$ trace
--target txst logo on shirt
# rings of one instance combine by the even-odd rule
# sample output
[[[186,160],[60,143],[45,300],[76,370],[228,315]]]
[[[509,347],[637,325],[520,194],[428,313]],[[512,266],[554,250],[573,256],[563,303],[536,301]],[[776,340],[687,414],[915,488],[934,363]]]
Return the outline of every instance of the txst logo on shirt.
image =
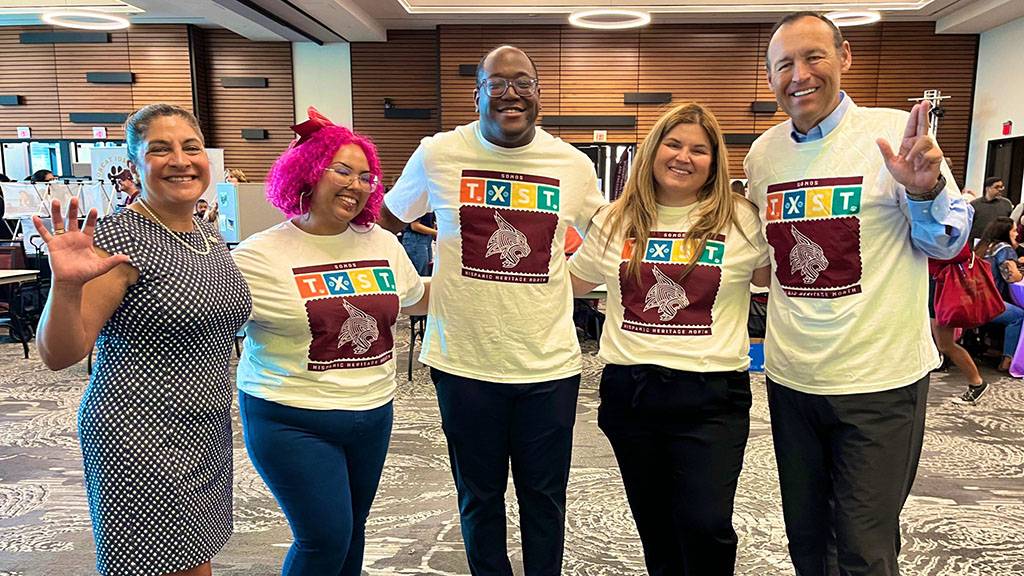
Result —
[[[557,228],[560,197],[559,180],[551,178],[512,173],[476,170],[463,170],[460,183],[460,224],[462,243],[462,276],[491,281],[521,283],[547,283],[553,240]]]
[[[836,298],[861,292],[860,219],[863,177],[809,179],[770,185],[767,190],[765,211],[767,240],[774,250],[775,274],[784,292],[790,297]]]
[[[697,245],[687,239],[685,233],[653,231],[647,242],[641,266],[640,282],[627,270],[635,246],[635,240],[629,239],[624,244],[619,270],[620,291],[624,312],[622,330],[648,334],[694,336],[712,334],[712,309],[721,284],[721,269],[725,255],[725,236],[717,235],[708,241],[703,252],[696,256]],[[686,265],[695,258],[699,262],[683,281],[679,280]]]
[[[307,369],[316,372],[337,369],[362,368],[386,364],[393,356],[393,338],[391,328],[398,316],[399,304],[394,274],[386,260],[364,260],[298,268],[293,269],[294,280],[300,296],[304,301],[312,339],[309,345]]]

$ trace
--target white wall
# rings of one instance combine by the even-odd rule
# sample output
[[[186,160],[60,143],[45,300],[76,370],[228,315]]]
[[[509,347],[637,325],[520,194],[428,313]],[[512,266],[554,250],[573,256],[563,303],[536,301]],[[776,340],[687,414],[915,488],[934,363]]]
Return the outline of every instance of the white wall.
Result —
[[[338,43],[319,45],[308,43],[292,43],[294,95],[296,124],[307,119],[307,108],[314,105],[319,112],[331,119],[334,123],[352,127],[351,64],[349,43]]]
[[[982,190],[988,142],[990,140],[1024,135],[1024,66],[1021,61],[1021,52],[1024,47],[1024,18],[1020,18],[981,34],[980,41],[972,123],[966,186],[978,192]],[[1008,120],[1014,121],[1011,136],[1002,136],[1002,123]]]

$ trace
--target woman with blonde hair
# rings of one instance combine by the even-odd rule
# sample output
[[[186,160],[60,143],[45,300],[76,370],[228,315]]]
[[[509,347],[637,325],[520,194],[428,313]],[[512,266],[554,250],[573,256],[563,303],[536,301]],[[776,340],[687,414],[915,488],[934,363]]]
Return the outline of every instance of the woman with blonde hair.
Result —
[[[750,390],[747,321],[751,283],[767,285],[769,272],[768,248],[761,235],[756,210],[747,200],[731,192],[727,153],[720,127],[711,111],[697,103],[679,105],[660,117],[642,144],[622,196],[596,217],[583,245],[569,263],[575,295],[585,294],[601,283],[608,285],[607,320],[598,355],[607,363],[600,384],[599,425],[613,447],[644,550],[648,572],[653,575],[699,574],[705,576],[733,574],[738,540],[731,523],[734,497],[749,429]]]

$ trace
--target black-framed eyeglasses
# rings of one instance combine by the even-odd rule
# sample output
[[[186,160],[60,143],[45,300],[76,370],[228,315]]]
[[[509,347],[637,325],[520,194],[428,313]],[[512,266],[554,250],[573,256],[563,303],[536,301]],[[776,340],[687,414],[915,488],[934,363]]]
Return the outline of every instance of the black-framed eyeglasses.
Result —
[[[482,81],[478,84],[478,88],[485,91],[491,98],[499,98],[505,95],[510,87],[521,97],[528,97],[535,94],[539,83],[539,79],[524,76],[510,80],[502,78],[490,78]]]
[[[344,183],[343,187],[351,186],[354,181],[361,187],[372,192],[380,183],[380,177],[370,172],[356,173],[348,167],[342,166],[340,167],[331,167],[325,168],[325,172],[332,172],[339,176]]]

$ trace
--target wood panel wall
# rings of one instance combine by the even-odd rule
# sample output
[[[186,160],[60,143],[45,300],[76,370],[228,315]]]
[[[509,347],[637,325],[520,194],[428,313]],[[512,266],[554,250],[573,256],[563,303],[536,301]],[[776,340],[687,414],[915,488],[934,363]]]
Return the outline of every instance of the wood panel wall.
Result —
[[[351,44],[353,116],[354,130],[371,137],[376,144],[382,165],[384,183],[389,186],[398,178],[405,164],[423,137],[432,135],[440,129],[441,110],[438,89],[438,53],[437,34],[433,30],[389,31],[387,43],[355,43]],[[432,110],[430,119],[385,119],[384,98],[389,98],[395,107],[401,109],[415,108]]]
[[[254,42],[226,30],[204,30],[202,36],[206,60],[204,64],[207,75],[206,95],[209,105],[206,115],[209,133],[206,138],[224,151],[225,167],[242,169],[250,181],[263,181],[272,163],[288,146],[295,134],[289,129],[294,122],[294,99],[291,45],[287,42]],[[223,88],[221,78],[239,76],[268,78],[267,88]],[[267,140],[243,140],[241,132],[249,128],[261,128],[269,131]]]
[[[261,181],[275,158],[286,148],[293,136],[290,127],[294,119],[291,48],[289,42],[254,43],[226,30],[202,30],[184,25],[140,25],[111,35],[109,44],[20,44],[19,35],[23,32],[54,31],[51,27],[0,27],[0,94],[22,95],[24,102],[21,106],[0,106],[0,139],[15,139],[17,126],[31,126],[33,139],[92,139],[92,124],[72,124],[68,117],[71,112],[131,112],[149,103],[167,102],[198,113],[208,146],[225,148],[225,166],[241,168],[252,180]],[[131,71],[134,75],[134,84],[93,84],[86,81],[86,71]],[[266,89],[224,89],[220,83],[221,76],[256,76],[270,79]],[[242,128],[263,128],[269,131],[267,141],[245,141],[241,136]],[[123,125],[107,124],[108,139],[124,139]],[[193,89],[200,109],[194,110]]]
[[[54,31],[52,27],[1,27],[0,33],[0,94],[22,95],[25,103],[21,106],[0,106],[0,138],[16,138],[16,126],[30,126],[34,139],[92,139],[92,125],[70,123],[69,116],[72,112],[130,112],[148,103],[167,102],[192,110],[191,81],[187,28],[182,25],[135,26],[126,32],[111,33],[109,44],[20,44],[19,37],[22,32]],[[135,73],[135,84],[91,84],[86,81],[86,71],[131,71]],[[124,139],[122,125],[106,124],[109,139]]]
[[[509,42],[526,50],[536,62],[541,80],[542,114],[577,115],[636,115],[635,129],[608,129],[608,142],[640,142],[664,110],[686,100],[696,100],[713,109],[726,134],[758,134],[787,118],[781,110],[775,114],[754,114],[749,106],[755,101],[775,101],[764,73],[764,59],[772,24],[708,24],[704,25],[660,25],[616,33],[586,31],[566,26],[442,26],[432,32],[417,32],[425,46],[431,33],[437,35],[441,129],[447,130],[477,118],[472,97],[474,78],[459,76],[459,64],[474,64],[492,47]],[[844,31],[852,46],[853,67],[843,78],[843,87],[859,105],[910,109],[908,98],[920,96],[924,89],[938,89],[954,98],[943,105],[947,112],[940,124],[938,139],[961,184],[965,173],[978,42],[977,35],[935,35],[933,23],[883,23]],[[426,127],[413,129],[408,121],[373,119],[355,112],[356,129],[373,136],[387,134],[389,165],[399,168],[420,138],[431,133]],[[354,99],[381,78],[370,71],[387,65],[387,45],[352,44]],[[672,92],[672,104],[623,105],[623,92]],[[548,130],[568,141],[578,143],[592,142],[592,129],[563,128]],[[742,177],[742,160],[750,146],[733,144],[729,149],[732,176]],[[414,60],[395,63],[407,70],[426,65],[427,49]],[[388,94],[397,100],[405,93],[395,86]],[[402,37],[392,30],[390,38]]]
[[[62,125],[59,104],[54,46],[47,44],[20,44],[20,33],[38,31],[40,27],[0,27],[0,95],[22,95],[22,106],[0,106],[0,138],[15,138],[17,126],[29,126],[35,138],[60,138]]]

